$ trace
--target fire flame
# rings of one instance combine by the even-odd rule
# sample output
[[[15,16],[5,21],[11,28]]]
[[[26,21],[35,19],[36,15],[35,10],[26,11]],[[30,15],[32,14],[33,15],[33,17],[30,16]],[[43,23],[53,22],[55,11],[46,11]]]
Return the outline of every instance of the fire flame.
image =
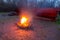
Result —
[[[21,24],[25,24],[26,23],[28,19],[24,17],[21,19]]]
[[[20,20],[18,24],[19,26],[24,28],[28,27],[30,23],[28,22],[29,20],[29,18],[23,16]]]
[[[28,27],[29,25],[28,26],[29,22],[28,24],[28,18],[24,17],[22,17],[21,20],[21,25],[24,27]]]
[[[23,28],[29,27],[31,24],[32,19],[31,21],[32,17],[32,16],[31,14],[30,16],[31,12],[25,10],[20,12],[22,13],[19,15],[20,19],[18,23],[19,26]]]

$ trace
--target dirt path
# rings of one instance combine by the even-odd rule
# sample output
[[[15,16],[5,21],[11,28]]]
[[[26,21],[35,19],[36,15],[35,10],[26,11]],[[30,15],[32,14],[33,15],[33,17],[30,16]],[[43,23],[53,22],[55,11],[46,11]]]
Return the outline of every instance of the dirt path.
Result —
[[[33,21],[33,25],[31,27],[34,29],[30,30],[25,30],[19,29],[16,25],[18,18],[19,17],[13,16],[1,16],[0,19],[0,40],[59,40],[60,38],[59,37],[60,33],[59,35],[60,32],[58,30],[58,25],[52,22],[48,21],[39,20],[35,20]]]

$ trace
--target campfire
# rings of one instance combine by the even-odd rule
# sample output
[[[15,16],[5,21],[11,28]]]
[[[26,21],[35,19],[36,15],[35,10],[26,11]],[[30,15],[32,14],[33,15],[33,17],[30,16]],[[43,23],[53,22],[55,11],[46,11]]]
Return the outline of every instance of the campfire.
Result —
[[[18,23],[16,24],[21,28],[26,28],[30,27],[32,19],[31,21],[31,17],[32,18],[28,13],[30,12],[24,11],[20,14],[20,18]]]
[[[29,19],[28,18],[23,16],[18,23],[19,26],[23,28],[27,28],[30,24],[28,21]]]

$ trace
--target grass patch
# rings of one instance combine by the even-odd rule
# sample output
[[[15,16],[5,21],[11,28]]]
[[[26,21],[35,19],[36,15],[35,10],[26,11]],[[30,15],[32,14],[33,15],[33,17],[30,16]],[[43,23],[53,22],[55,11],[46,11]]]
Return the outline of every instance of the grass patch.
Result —
[[[60,24],[60,16],[58,16],[58,18],[56,22],[58,24]]]
[[[58,24],[60,24],[60,20],[59,20],[55,22]]]

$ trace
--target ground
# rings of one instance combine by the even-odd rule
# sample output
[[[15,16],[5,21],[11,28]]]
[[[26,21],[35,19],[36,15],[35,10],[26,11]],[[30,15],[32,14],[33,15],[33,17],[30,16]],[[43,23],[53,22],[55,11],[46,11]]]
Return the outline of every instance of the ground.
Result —
[[[47,21],[46,20],[44,21],[45,20],[35,19],[33,20],[32,24],[31,28],[32,26],[32,29],[24,30],[26,29],[19,29],[16,24],[17,23],[19,18],[17,17],[19,16],[8,16],[5,14],[1,14],[0,12],[0,40],[60,40],[59,36],[60,38],[60,28],[59,30],[60,25],[53,23],[55,22]]]

